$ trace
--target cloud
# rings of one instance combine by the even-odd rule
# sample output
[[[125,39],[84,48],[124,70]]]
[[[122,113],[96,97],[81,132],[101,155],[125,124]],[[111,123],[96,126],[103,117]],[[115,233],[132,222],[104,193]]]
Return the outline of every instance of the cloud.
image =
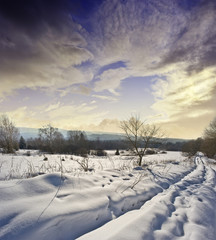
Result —
[[[40,112],[45,115],[43,116],[49,119],[54,119],[57,121],[59,121],[63,119],[64,118],[70,118],[70,120],[77,117],[75,116],[77,116],[88,113],[95,109],[98,106],[94,105],[89,105],[85,103],[83,103],[79,105],[72,104],[68,105],[65,105],[57,103],[58,104],[50,105],[45,105],[40,107]]]
[[[121,132],[120,125],[120,121],[117,119],[110,119],[106,118],[104,119],[103,119],[99,122],[96,124],[90,124],[81,126],[82,129],[86,129],[88,131],[106,132],[115,133],[119,133]]]
[[[197,121],[197,117],[195,118],[188,117],[184,115],[181,119],[176,120],[172,120],[163,122],[159,122],[159,123],[161,127],[165,132],[167,137],[181,138],[188,139],[195,139],[202,136],[204,130],[209,124],[212,120],[215,115],[213,115],[210,113],[206,113],[202,115],[199,115],[198,119]]]
[[[49,105],[48,107],[47,105],[45,112],[50,112],[50,111],[58,109],[60,106],[60,102],[57,102],[59,103]]]
[[[215,9],[216,11],[216,5],[215,1],[201,1],[187,7],[182,5],[179,7],[178,1],[161,1],[141,2],[128,0],[124,4],[117,1],[104,2],[98,14],[99,16],[103,13],[106,17],[101,21],[101,27],[97,28],[98,34],[103,40],[103,44],[97,50],[98,57],[96,60],[100,63],[106,65],[114,62],[121,61],[125,61],[127,71],[125,72],[124,79],[128,76],[154,76],[158,79],[152,81],[153,96],[155,97],[155,102],[151,107],[157,114],[161,114],[163,120],[174,125],[180,123],[179,129],[183,130],[182,124],[186,123],[192,127],[195,115],[204,121],[200,126],[204,126],[206,122],[202,115],[206,115],[208,119],[216,114],[214,105],[215,101],[215,91],[216,85],[215,78],[216,74],[215,67],[216,60],[215,55],[216,43],[215,41],[216,31],[214,27],[216,20]],[[116,70],[110,76],[110,79],[115,79],[116,86],[110,80],[110,84],[114,90],[118,89],[123,79]],[[109,77],[101,78],[101,82],[97,82],[98,90],[105,89],[109,82]],[[192,133],[186,126],[184,130]],[[183,121],[184,116],[187,121]]]
[[[7,114],[12,120],[15,119],[14,126],[21,127],[26,127],[39,128],[48,124],[50,124],[58,128],[68,130],[78,130],[106,132],[121,132],[120,127],[119,129],[120,123],[118,119],[108,119],[104,118],[107,113],[106,111],[97,113],[92,112],[96,106],[89,106],[86,104],[82,104],[78,106],[72,105],[60,106],[59,103],[54,104],[41,106],[36,109],[30,109],[26,106],[15,109],[17,110],[5,112],[0,114]]]
[[[11,119],[15,119],[16,126],[23,127],[29,127],[38,128],[49,123],[56,127],[64,129],[81,129],[83,125],[91,124],[101,121],[107,113],[107,111],[102,111],[99,113],[95,112],[97,106],[95,102],[90,103],[92,104],[83,103],[78,105],[76,104],[64,105],[58,102],[51,104],[46,104],[39,106],[35,107],[31,107],[23,106],[11,111],[2,112],[1,114],[7,114]],[[97,117],[99,119],[96,121]]]
[[[154,1],[148,2],[130,0],[123,2],[121,1],[111,0],[109,1],[104,1],[97,12],[91,19],[91,23],[93,26],[93,31],[87,36],[90,41],[89,48],[95,54],[94,62],[102,68],[117,63],[124,63],[124,66],[113,69],[106,69],[96,80],[94,90],[99,91],[107,90],[115,94],[119,88],[123,80],[129,77],[142,77],[166,74],[166,70],[158,66],[163,57],[167,55],[171,44],[173,43],[188,23],[188,18],[184,11],[178,8],[174,1]]]
[[[204,121],[204,114],[208,119],[215,114],[215,94],[216,85],[215,81],[216,49],[216,31],[215,27],[216,17],[216,2],[212,0],[189,1],[155,0],[150,1],[130,0],[125,1],[113,0],[106,0],[91,4],[91,1],[80,1],[58,0],[54,1],[48,0],[28,1],[5,1],[0,7],[0,20],[1,24],[0,35],[0,76],[1,82],[0,97],[11,94],[18,89],[29,88],[46,92],[45,94],[56,93],[52,96],[61,96],[58,106],[53,103],[46,106],[49,111],[43,117],[51,120],[55,118],[64,121],[66,126],[70,126],[71,119],[76,119],[84,124],[85,114],[89,116],[89,121],[93,122],[93,112],[96,113],[96,109],[83,105],[76,106],[71,98],[80,94],[90,97],[112,101],[116,101],[121,94],[122,81],[131,80],[135,77],[150,77],[155,79],[151,82],[152,94],[154,98],[154,104],[150,107],[155,111],[151,114],[159,115],[163,124],[171,124],[176,129],[177,124],[187,124],[191,127],[195,117],[199,117]],[[106,117],[107,111],[95,116],[97,124]],[[70,97],[71,107],[60,100]],[[27,109],[19,109],[22,112],[31,110]],[[67,119],[64,119],[63,115],[67,115]]]
[[[77,9],[79,5],[76,0],[74,4],[66,0],[62,1],[58,0],[50,6],[50,1],[39,1],[33,0],[30,5],[28,2],[24,8],[17,3],[11,9],[11,4],[4,4],[0,12],[5,29],[1,30],[0,45],[1,43],[0,53],[4,60],[0,62],[2,78],[2,92],[10,92],[10,90],[26,86],[30,88],[54,86],[52,88],[68,87],[74,84],[92,81],[94,66],[87,72],[82,68],[76,67],[84,62],[91,61],[96,66],[102,67],[117,62],[125,62],[125,68],[105,70],[98,79],[93,90],[98,91],[108,90],[115,94],[120,85],[122,80],[130,76],[146,76],[166,74],[166,69],[174,63],[188,61],[186,68],[189,72],[200,67],[194,64],[202,58],[206,64],[214,64],[214,54],[206,49],[202,57],[198,55],[201,48],[200,44],[208,42],[208,46],[214,45],[214,34],[209,35],[205,29],[209,29],[214,21],[214,9],[209,9],[212,5],[210,1],[206,4],[194,4],[191,12],[185,11],[184,7],[173,1],[156,1],[146,2],[129,0],[124,2],[115,0],[103,1],[88,19],[92,32],[73,21],[70,16],[78,13]],[[198,20],[200,15],[204,16],[204,21]],[[37,17],[30,13],[38,11]]]
[[[25,106],[21,107],[20,107],[15,110],[11,111],[1,112],[1,114],[5,114],[11,118],[14,122],[15,126],[20,127],[27,127],[38,128],[49,123],[47,120],[43,119],[41,119],[39,115],[35,112],[29,109]]]
[[[99,92],[104,91],[102,90],[107,90],[114,94],[116,93],[115,90],[119,88],[122,80],[128,77],[128,70],[125,68],[121,68],[123,67],[115,69],[110,69],[105,71],[98,77],[99,79],[99,81],[95,82],[95,84],[94,91]]]
[[[182,112],[188,111],[189,107],[192,110],[198,107],[202,108],[202,105],[206,102],[212,100],[214,96],[216,87],[215,76],[215,68],[207,68],[204,70],[194,75],[188,76],[186,72],[180,71],[180,70],[170,74],[166,80],[159,79],[155,82],[153,86],[154,96],[156,97],[156,101],[152,107],[157,111],[163,111],[171,117],[178,114],[178,117],[181,118]]]
[[[0,12],[0,20],[1,24],[0,37],[0,68],[1,84],[0,97],[6,94],[10,94],[14,90],[19,89],[24,87],[33,88],[43,87],[52,90],[73,85],[91,80],[92,74],[81,69],[76,68],[77,65],[88,60],[93,59],[93,56],[86,47],[87,43],[82,34],[84,30],[81,26],[73,21],[70,15],[76,7],[69,1],[65,0],[61,1],[38,1],[34,0],[30,2],[26,0],[24,5],[18,1],[11,3],[11,1],[1,3]]]
[[[81,93],[85,95],[89,95],[91,92],[91,88],[87,87],[83,85],[81,85],[79,86],[80,92]]]
[[[93,34],[98,38],[101,38],[103,44],[98,44],[97,38],[96,41],[98,58],[97,59],[98,63],[108,63],[127,60],[134,68],[138,63],[146,68],[152,65],[152,61],[159,61],[159,55],[163,52],[170,40],[171,34],[174,35],[179,33],[179,29],[176,30],[176,24],[179,28],[186,23],[186,19],[182,21],[181,11],[177,12],[179,8],[175,8],[175,5],[173,1],[158,1],[146,2],[129,0],[124,3],[115,0],[105,1],[99,10],[96,17],[95,23],[98,26]],[[178,13],[174,18],[173,12]],[[100,16],[106,16],[102,19]]]
[[[215,116],[216,93],[215,68],[207,68],[198,73],[188,76],[187,72],[177,72],[170,74],[166,80],[160,78],[154,85],[155,103],[151,106],[157,113],[161,113],[163,117],[157,121],[174,136],[178,137],[195,138],[200,136],[204,129]]]
[[[198,71],[202,70],[206,67],[209,67],[216,64],[215,55],[215,50],[216,44],[215,40],[216,32],[214,26],[216,19],[215,13],[216,7],[216,3],[213,1],[206,1],[201,4],[197,5],[190,13],[187,17],[190,24],[185,25],[179,35],[178,34],[171,44],[169,49],[167,53],[163,56],[159,65],[163,66],[168,64],[180,62],[184,61],[188,63],[187,70],[190,74],[193,70]]]
[[[117,98],[111,96],[99,95],[94,95],[96,94],[93,95],[91,96],[102,100],[114,101],[117,101]]]
[[[215,100],[216,83],[215,80],[216,73],[215,68],[215,52],[216,44],[214,36],[216,36],[216,32],[214,26],[216,19],[215,13],[216,5],[214,1],[206,1],[201,4],[196,5],[187,17],[190,23],[185,26],[180,34],[176,36],[174,40],[171,44],[167,52],[161,57],[161,61],[155,66],[159,72],[162,71],[165,78],[160,78],[152,84],[153,92],[155,98],[155,102],[152,107],[152,108],[158,112],[163,112],[167,117],[166,121],[171,123],[174,121],[179,124],[183,124],[183,118],[187,119],[187,125],[189,126],[194,121],[194,117],[204,120],[203,115],[207,116],[208,122],[211,115],[212,119],[216,113],[214,108]],[[201,123],[202,127],[206,124]],[[189,128],[186,127],[190,133]]]
[[[189,5],[187,9],[185,4],[180,4],[174,1],[153,1],[149,2],[133,1],[128,0],[123,3],[119,1],[111,0],[113,1],[105,1],[102,5],[95,18],[98,19],[94,23],[98,23],[101,18],[99,25],[93,34],[101,40],[103,44],[99,44],[96,51],[97,55],[96,61],[100,64],[108,64],[123,60],[126,64],[126,70],[121,74],[121,68],[114,70],[108,70],[101,76],[100,81],[96,82],[95,90],[103,90],[109,88],[109,83],[112,89],[118,89],[121,83],[122,79],[131,76],[150,76],[157,75],[161,77],[167,78],[172,74],[179,74],[181,88],[187,87],[187,83],[188,75],[193,74],[193,70],[200,69],[200,71],[215,64],[215,33],[214,26],[216,18],[215,11],[215,1],[207,1]],[[171,79],[167,84],[163,81],[156,83],[164,88],[164,84],[169,88],[172,83]],[[101,19],[102,14],[106,17]],[[99,43],[99,39],[95,43]]]

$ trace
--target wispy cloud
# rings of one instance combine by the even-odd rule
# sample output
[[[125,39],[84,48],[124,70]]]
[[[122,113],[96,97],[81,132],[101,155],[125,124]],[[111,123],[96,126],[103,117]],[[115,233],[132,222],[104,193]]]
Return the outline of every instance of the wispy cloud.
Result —
[[[79,128],[81,125],[85,125],[86,123],[91,124],[95,123],[95,116],[99,118],[99,120],[105,116],[106,111],[100,112],[99,114],[94,112],[96,108],[97,110],[97,106],[95,102],[90,103],[92,104],[83,103],[79,105],[75,104],[65,105],[58,103],[51,104],[45,104],[34,108],[30,108],[26,106],[18,108],[15,110],[5,112],[11,119],[15,119],[16,126],[24,127],[26,126],[38,128],[46,124],[51,123],[55,126],[60,128],[67,129]]]
[[[116,101],[119,100],[115,97],[103,95],[98,95],[95,94],[91,96],[102,100]]]
[[[105,0],[90,4],[88,11],[84,10],[85,16],[81,13],[79,1],[59,0],[52,2],[34,0],[26,3],[25,9],[18,1],[12,6],[6,2],[0,8],[0,19],[2,27],[0,31],[0,76],[1,82],[0,97],[11,96],[16,90],[24,88],[43,91],[48,95],[52,93],[57,99],[46,106],[48,111],[46,116],[49,120],[57,119],[64,122],[69,127],[71,118],[84,123],[84,114],[92,115],[87,119],[91,122],[95,113],[95,119],[100,122],[102,117],[107,119],[110,111],[110,106],[101,114],[97,115],[96,103],[84,107],[77,98],[85,98],[84,102],[93,101],[97,98],[108,102],[112,102],[120,99],[124,81],[133,81],[133,77],[150,77],[154,79],[151,84],[152,97],[155,103],[150,106],[155,115],[159,115],[164,125],[170,123],[173,129],[182,129],[176,125],[191,126],[195,116],[200,118],[203,122],[202,127],[215,115],[216,71],[216,31],[215,27],[216,17],[216,2],[212,0],[189,1],[155,0],[150,1],[130,0],[123,1],[115,0]],[[27,108],[19,108],[21,113],[31,111]],[[133,109],[124,108],[127,113]],[[76,117],[71,112],[77,113]],[[139,104],[143,105],[139,98]],[[207,121],[203,119],[205,114]],[[72,100],[76,98],[76,103]],[[68,120],[64,119],[66,115]]]

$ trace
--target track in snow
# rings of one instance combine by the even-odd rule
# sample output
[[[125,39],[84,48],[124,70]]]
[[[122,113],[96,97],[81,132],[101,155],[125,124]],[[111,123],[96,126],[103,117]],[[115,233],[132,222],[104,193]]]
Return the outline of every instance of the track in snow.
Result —
[[[215,171],[210,167],[205,165],[201,159],[196,159],[197,167],[181,179],[162,192],[157,194],[144,203],[139,210],[130,211],[111,221],[99,228],[79,238],[80,240],[91,239],[126,239],[143,239],[148,240],[165,239],[167,240],[176,239],[205,240],[203,239],[215,240],[216,230],[216,215],[215,211],[216,201],[216,190],[215,192],[216,175]]]

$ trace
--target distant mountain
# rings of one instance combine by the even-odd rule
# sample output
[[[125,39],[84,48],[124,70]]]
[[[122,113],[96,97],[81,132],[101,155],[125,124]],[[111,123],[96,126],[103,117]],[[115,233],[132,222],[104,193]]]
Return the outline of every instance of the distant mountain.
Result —
[[[95,132],[91,132],[85,131],[86,134],[88,139],[91,140],[98,140],[98,139],[103,141],[106,140],[120,140],[125,139],[125,136],[123,134],[113,133]],[[38,137],[38,129],[34,128],[29,128],[21,127],[19,128],[20,134],[20,135],[24,137],[26,139],[30,138],[34,138]],[[61,129],[57,129],[64,135],[62,136],[67,137],[67,132],[68,130]]]
[[[98,140],[98,139],[102,141],[109,140],[123,140],[125,139],[125,135],[124,134],[116,133],[95,132],[93,132],[85,131],[86,134],[88,139],[91,140]],[[38,129],[34,128],[29,128],[21,127],[19,129],[21,137],[22,136],[26,139],[30,138],[34,138],[38,137]],[[167,142],[171,142],[172,143],[188,141],[189,140],[184,139],[172,138],[167,138]],[[58,129],[63,135],[65,138],[67,135],[67,131],[69,130],[59,129]]]
[[[123,140],[125,139],[125,135],[124,134],[112,133],[102,133],[104,132],[98,133],[90,132],[86,132],[86,134],[89,140],[98,140],[98,139],[103,141],[106,140]]]
[[[166,138],[166,141],[171,143],[182,142],[186,142],[191,140],[193,139],[187,139],[173,138]]]
[[[38,129],[34,128],[30,128],[20,127],[18,128],[21,136],[22,136],[26,139],[30,138],[34,138],[38,136]]]

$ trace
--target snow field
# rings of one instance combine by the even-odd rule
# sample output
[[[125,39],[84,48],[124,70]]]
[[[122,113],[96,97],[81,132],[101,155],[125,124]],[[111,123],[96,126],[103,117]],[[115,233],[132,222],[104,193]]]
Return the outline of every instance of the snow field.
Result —
[[[79,238],[80,239],[100,239],[104,235],[103,239],[132,239],[132,234],[134,239],[164,239],[168,240],[175,239],[191,239],[195,240],[200,239],[215,239],[216,216],[215,211],[216,202],[215,193],[211,187],[215,186],[215,173],[212,169],[208,169],[202,164],[200,164],[190,173],[178,182],[149,200],[141,207],[140,211],[132,211],[108,223],[102,227]]]
[[[31,163],[35,169],[39,169],[41,164],[47,165],[50,173],[27,179],[17,179],[5,181],[4,177],[10,172],[11,156],[2,156],[1,161],[9,161],[1,168],[0,195],[0,219],[0,239],[20,239],[63,240],[80,239],[195,239],[214,239],[215,233],[215,181],[216,177],[215,170],[202,161],[197,166],[185,160],[180,153],[171,152],[165,155],[158,155],[146,157],[146,161],[149,165],[146,169],[134,168],[133,158],[125,156],[115,156],[111,154],[106,158],[93,157],[89,159],[95,171],[85,173],[80,169],[78,164],[68,156],[48,155],[48,162],[42,161],[43,157],[36,155],[28,157],[19,156],[13,157],[13,163],[18,163],[21,159],[22,165],[17,176],[24,176],[21,171],[27,171],[27,160],[31,159]],[[63,156],[65,160],[61,169],[54,168],[50,170],[49,165],[55,165]],[[61,173],[51,172],[54,170],[61,170]]]

